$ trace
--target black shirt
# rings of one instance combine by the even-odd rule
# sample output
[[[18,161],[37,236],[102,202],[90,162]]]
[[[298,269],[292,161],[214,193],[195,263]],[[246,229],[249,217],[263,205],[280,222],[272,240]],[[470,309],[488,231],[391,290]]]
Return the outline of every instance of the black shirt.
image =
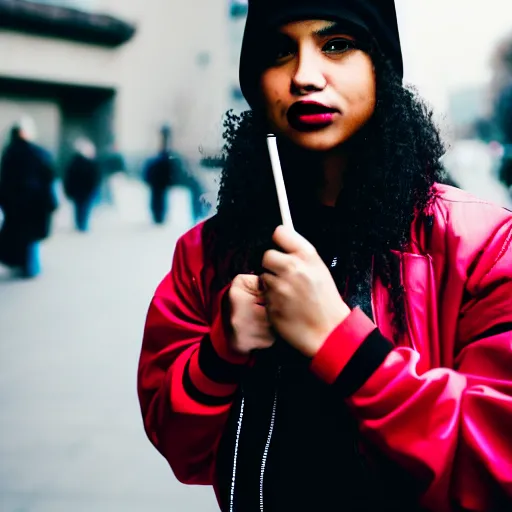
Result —
[[[373,471],[359,449],[360,436],[357,424],[337,389],[319,380],[309,369],[310,361],[291,348],[282,340],[278,340],[275,347],[258,355],[255,365],[247,371],[232,409],[219,449],[217,460],[217,474],[223,511],[230,511],[234,461],[236,457],[236,469],[233,504],[235,512],[280,511],[304,512],[333,510],[350,512],[401,511],[411,512],[416,509],[410,506],[414,501],[406,492],[408,486],[404,472],[386,460],[381,471]],[[313,205],[302,218],[295,216],[296,229],[312,243],[327,266],[334,270],[339,246],[335,208]],[[371,314],[370,283],[360,288],[358,300],[367,314]],[[336,285],[342,294],[346,285],[338,272]]]

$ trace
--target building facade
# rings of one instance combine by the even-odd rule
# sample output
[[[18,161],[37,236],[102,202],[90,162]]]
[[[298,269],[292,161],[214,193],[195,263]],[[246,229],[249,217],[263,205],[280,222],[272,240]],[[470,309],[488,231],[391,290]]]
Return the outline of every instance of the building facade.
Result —
[[[40,142],[53,152],[62,168],[69,156],[74,140],[81,135],[90,137],[102,151],[114,146],[124,155],[130,172],[137,173],[143,160],[157,148],[159,126],[169,122],[174,128],[175,147],[193,162],[200,162],[200,147],[205,154],[216,153],[221,148],[222,116],[229,107],[244,108],[238,94],[237,59],[247,2],[240,0],[149,0],[133,2],[122,0],[0,0],[0,137],[3,142],[11,125],[23,115],[30,115],[37,123]]]

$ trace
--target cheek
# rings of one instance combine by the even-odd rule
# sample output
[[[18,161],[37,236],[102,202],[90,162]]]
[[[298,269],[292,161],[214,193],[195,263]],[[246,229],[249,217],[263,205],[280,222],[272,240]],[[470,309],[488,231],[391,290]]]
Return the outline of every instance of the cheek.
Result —
[[[373,65],[369,57],[365,57],[367,58],[354,60],[352,68],[343,73],[338,89],[342,94],[353,114],[357,115],[370,116],[375,109],[376,103],[376,83]]]
[[[286,111],[284,96],[284,85],[282,77],[276,76],[276,73],[267,72],[262,75],[260,86],[264,106],[268,117],[272,119],[275,119],[282,116]]]
[[[359,97],[358,99],[361,105],[370,115],[374,112],[376,104],[376,83],[375,74],[373,66],[370,61],[367,65],[365,71],[361,76],[365,78],[360,85],[359,92]]]
[[[370,84],[366,84],[365,83],[366,87],[362,86],[360,90],[359,96],[357,100],[360,108],[363,113],[368,117],[372,115],[375,110],[376,104],[376,98],[375,83]]]
[[[365,95],[368,106],[371,110],[373,112],[376,106],[376,80],[375,73],[373,65],[369,71],[368,79],[366,85],[366,91]]]

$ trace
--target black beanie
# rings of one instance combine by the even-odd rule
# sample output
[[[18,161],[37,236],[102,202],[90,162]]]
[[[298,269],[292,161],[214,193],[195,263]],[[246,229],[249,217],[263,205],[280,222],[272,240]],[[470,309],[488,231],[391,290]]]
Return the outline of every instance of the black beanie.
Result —
[[[260,61],[262,46],[262,39],[268,31],[288,22],[309,19],[317,19],[338,20],[346,22],[368,33],[377,43],[383,52],[391,62],[399,76],[403,78],[403,63],[398,25],[394,0],[249,0],[247,17],[241,51],[239,75],[241,90],[249,105],[254,106],[258,95],[259,76],[262,71]]]

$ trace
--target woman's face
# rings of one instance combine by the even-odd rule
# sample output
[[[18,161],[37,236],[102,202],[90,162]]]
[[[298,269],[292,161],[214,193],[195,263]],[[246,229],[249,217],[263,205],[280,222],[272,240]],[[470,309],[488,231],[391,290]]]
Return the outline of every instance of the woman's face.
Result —
[[[306,20],[287,24],[281,27],[277,35],[269,46],[268,65],[261,77],[261,89],[266,116],[273,130],[304,149],[316,151],[329,151],[339,147],[360,129],[371,117],[375,109],[376,99],[376,86],[373,65],[369,55],[357,49],[355,40],[332,21]]]

